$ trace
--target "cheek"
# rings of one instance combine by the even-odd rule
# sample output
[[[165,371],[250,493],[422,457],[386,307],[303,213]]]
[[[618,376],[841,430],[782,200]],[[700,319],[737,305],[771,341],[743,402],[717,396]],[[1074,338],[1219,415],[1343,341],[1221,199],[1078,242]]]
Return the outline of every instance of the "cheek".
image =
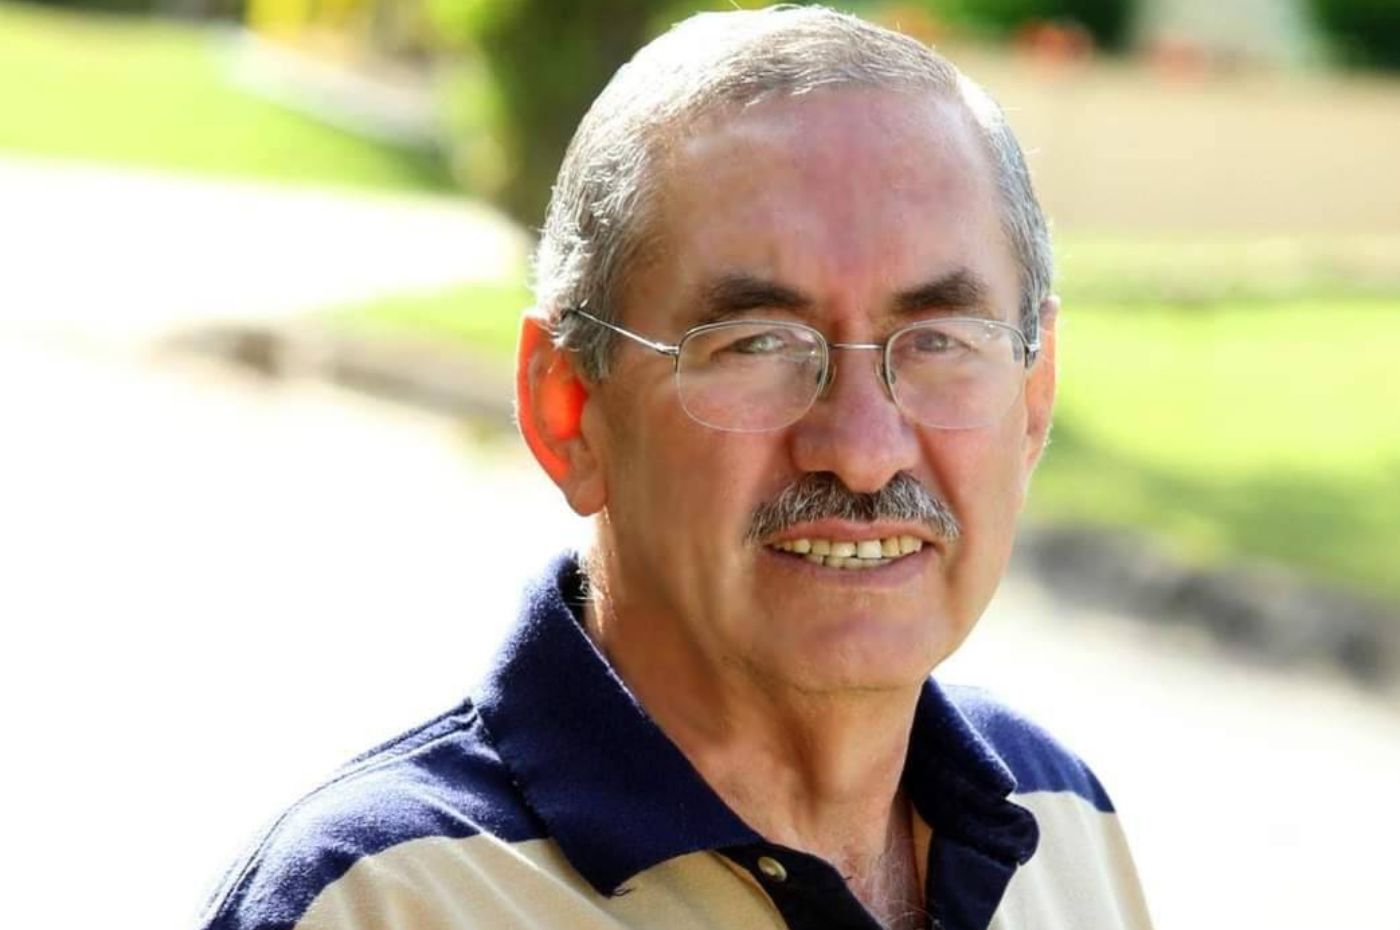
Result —
[[[703,557],[712,564],[739,550],[757,494],[765,453],[753,436],[715,432],[691,421],[668,394],[609,412],[610,445],[615,451],[607,464],[610,517],[625,545]],[[666,390],[670,384],[660,384],[655,389]]]
[[[939,485],[960,521],[963,533],[959,546],[958,566],[967,582],[980,587],[1001,574],[1010,551],[1017,517],[1024,496],[1023,429],[1020,424],[1007,423],[995,430],[980,430],[948,435],[931,455]]]

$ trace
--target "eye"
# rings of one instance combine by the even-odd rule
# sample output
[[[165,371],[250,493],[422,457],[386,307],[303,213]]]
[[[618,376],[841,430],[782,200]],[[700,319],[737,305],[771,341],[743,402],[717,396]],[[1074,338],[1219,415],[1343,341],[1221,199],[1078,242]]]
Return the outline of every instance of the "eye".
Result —
[[[760,332],[739,335],[720,346],[716,353],[720,355],[727,354],[753,356],[775,355],[791,349],[792,340],[782,331],[769,330]]]
[[[704,369],[731,371],[777,371],[792,366],[804,367],[820,363],[821,355],[820,337],[802,327],[767,321],[755,321],[746,323],[724,324],[695,331],[684,340],[680,364],[692,372]]]
[[[971,346],[948,331],[931,327],[916,329],[906,336],[908,350],[918,354],[933,355],[946,355],[969,350]]]

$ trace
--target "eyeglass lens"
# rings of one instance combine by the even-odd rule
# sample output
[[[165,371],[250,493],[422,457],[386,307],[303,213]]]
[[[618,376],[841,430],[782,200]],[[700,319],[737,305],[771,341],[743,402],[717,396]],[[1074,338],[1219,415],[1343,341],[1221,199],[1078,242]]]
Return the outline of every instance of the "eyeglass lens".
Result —
[[[728,431],[762,431],[780,428],[798,420],[819,397],[828,349],[820,334],[802,325],[770,322],[732,322],[694,330],[682,342],[676,368],[677,390],[686,413],[702,424]],[[1003,416],[1018,395],[1024,378],[1024,347],[1015,329],[989,321],[958,319],[927,322],[899,332],[887,348],[892,397],[907,416],[923,425],[952,429],[986,426]]]

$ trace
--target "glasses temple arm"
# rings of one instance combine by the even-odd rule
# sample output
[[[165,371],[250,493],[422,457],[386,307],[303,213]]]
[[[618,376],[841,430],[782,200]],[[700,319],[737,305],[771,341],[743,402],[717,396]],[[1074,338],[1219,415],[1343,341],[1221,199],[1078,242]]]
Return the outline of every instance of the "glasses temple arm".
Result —
[[[578,308],[571,308],[563,314],[567,316],[573,314],[584,318],[613,332],[664,355],[675,357],[679,355],[679,346],[664,343],[651,340],[641,335],[609,322],[598,318]]]

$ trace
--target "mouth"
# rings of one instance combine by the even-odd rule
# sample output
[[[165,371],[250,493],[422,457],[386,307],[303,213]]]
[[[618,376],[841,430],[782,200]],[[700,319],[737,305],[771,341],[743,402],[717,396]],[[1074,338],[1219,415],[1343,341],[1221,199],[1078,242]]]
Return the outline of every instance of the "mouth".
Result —
[[[925,544],[923,540],[910,535],[895,535],[882,538],[852,539],[837,539],[821,537],[803,537],[784,540],[768,544],[769,549],[803,559],[813,564],[850,571],[860,571],[881,567],[906,558],[921,551]]]

